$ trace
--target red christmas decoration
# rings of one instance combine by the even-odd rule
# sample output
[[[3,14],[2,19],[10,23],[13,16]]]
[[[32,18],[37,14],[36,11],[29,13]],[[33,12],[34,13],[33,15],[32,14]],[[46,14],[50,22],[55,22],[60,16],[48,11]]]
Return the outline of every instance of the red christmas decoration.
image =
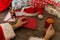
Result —
[[[1,12],[8,8],[10,5],[12,1],[13,0],[0,0],[0,12]]]

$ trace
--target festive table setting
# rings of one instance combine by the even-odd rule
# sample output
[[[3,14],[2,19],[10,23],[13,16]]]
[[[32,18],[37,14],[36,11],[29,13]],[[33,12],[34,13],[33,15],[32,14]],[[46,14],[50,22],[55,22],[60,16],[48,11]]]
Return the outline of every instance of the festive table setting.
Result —
[[[29,0],[28,1],[26,0],[26,1],[21,1],[21,0],[19,0],[17,1],[17,0],[14,0],[12,1],[12,0],[10,0],[9,4],[6,3],[6,2],[8,2],[8,1],[5,1],[5,2],[4,1],[1,1],[0,5],[1,5],[2,2],[6,3],[6,6],[4,6],[4,4],[2,4],[2,6],[0,6],[0,23],[5,23],[5,22],[9,22],[10,24],[13,24],[16,23],[16,20],[15,19],[19,18],[19,17],[27,17],[27,21],[29,22],[27,24],[23,25],[21,28],[16,29],[15,33],[16,33],[16,37],[14,39],[11,39],[11,40],[28,40],[31,36],[36,37],[36,36],[40,38],[40,37],[43,37],[45,35],[45,32],[51,23],[52,24],[55,31],[55,35],[51,38],[51,40],[60,40],[60,27],[59,27],[60,26],[60,1],[59,0],[56,0],[54,1],[54,0],[42,0],[42,1],[41,0],[36,0],[35,1],[33,0],[31,1],[31,0]],[[26,19],[22,20],[25,21]],[[12,7],[11,9],[10,7]],[[11,14],[13,14],[12,16]],[[31,3],[29,4],[29,3]],[[23,5],[23,4],[25,4]],[[12,18],[10,19],[10,18]],[[11,4],[11,5],[10,4]],[[3,7],[2,6],[3,6]],[[14,9],[13,9],[14,8]]]

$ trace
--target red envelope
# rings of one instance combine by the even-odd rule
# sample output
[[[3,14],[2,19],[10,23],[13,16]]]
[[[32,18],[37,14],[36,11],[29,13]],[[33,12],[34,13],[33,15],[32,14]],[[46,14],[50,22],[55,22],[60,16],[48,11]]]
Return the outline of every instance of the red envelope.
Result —
[[[29,21],[25,24],[24,25],[25,28],[27,28],[35,30],[37,26],[37,20],[32,18],[27,18],[27,21]]]

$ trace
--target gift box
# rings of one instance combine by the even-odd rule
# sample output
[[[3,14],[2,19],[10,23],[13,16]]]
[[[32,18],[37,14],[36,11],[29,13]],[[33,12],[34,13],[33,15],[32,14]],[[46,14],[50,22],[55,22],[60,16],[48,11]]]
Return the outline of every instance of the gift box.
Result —
[[[55,2],[60,4],[60,0],[54,0]]]
[[[25,23],[23,27],[26,28],[36,30],[37,26],[37,20],[32,18],[27,18],[28,23],[27,21],[26,25]]]
[[[58,13],[55,7],[54,9],[51,5],[47,5],[45,8],[45,12],[46,10],[49,14],[56,15]]]
[[[12,6],[14,9],[15,10],[21,9],[22,7],[30,5],[29,4],[29,0],[13,0],[12,2]]]
[[[19,16],[21,17],[17,17],[18,19],[22,17],[26,17],[22,20],[23,22],[26,21],[28,22],[24,24],[23,27],[24,28],[35,30],[36,30],[37,26],[37,19],[24,16]]]
[[[45,7],[45,11],[46,11],[50,14],[58,17],[59,19],[60,17],[60,8],[51,4],[52,5],[48,5]]]

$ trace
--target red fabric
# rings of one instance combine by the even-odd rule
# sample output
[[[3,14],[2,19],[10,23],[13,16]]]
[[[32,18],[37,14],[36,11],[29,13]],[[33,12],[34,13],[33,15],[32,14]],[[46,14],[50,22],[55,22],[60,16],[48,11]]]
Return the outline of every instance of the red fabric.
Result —
[[[35,7],[31,7],[24,10],[24,12],[29,13],[27,14],[31,13],[29,14],[35,14],[33,13],[39,12],[40,15],[43,15],[44,10],[40,7],[38,6],[33,6]]]
[[[36,6],[32,7],[24,9],[24,13],[25,12],[29,14],[36,14],[34,13],[39,12],[40,15],[43,15],[44,10],[40,7],[39,6]],[[20,10],[15,10],[15,12],[18,12],[22,10]]]
[[[13,0],[0,0],[0,12],[1,12],[8,8],[10,5],[12,1]]]
[[[32,18],[27,18],[27,21],[29,21],[25,24],[24,25],[25,28],[27,28],[35,30],[37,26],[37,20]]]
[[[44,11],[41,7],[37,6],[35,6],[35,11],[38,11],[40,15],[43,15]]]
[[[1,27],[0,25],[0,40],[5,40],[2,28]]]
[[[24,12],[29,13],[35,13],[34,9],[35,11],[34,7],[31,7],[26,9],[25,8]]]
[[[47,5],[47,1],[49,0],[31,0],[30,4],[34,6],[35,5],[36,7],[36,5],[40,6],[40,7],[44,5],[45,7]]]
[[[38,11],[40,15],[43,15],[44,14],[44,10],[41,8],[39,8]]]

